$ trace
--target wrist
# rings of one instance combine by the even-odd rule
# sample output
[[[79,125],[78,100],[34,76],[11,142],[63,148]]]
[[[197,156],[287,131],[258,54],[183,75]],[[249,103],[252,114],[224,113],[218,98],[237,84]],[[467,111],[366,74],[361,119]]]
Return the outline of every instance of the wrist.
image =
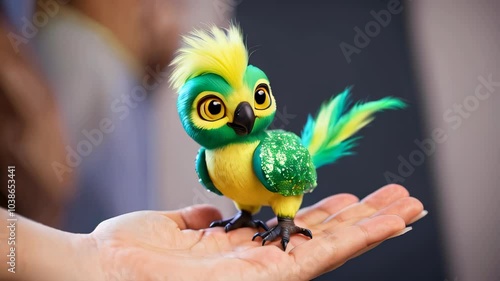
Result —
[[[96,281],[104,281],[105,279],[103,275],[98,252],[97,244],[90,234],[81,234],[65,233],[72,236],[69,241],[71,240],[69,252],[73,257],[72,262],[74,267],[74,271],[68,272],[71,274],[70,279],[64,279],[64,281],[69,280]]]
[[[10,280],[15,281],[20,280],[27,281],[36,280],[65,281],[69,280],[80,281],[99,281],[103,280],[96,244],[89,234],[75,234],[61,231],[37,223],[22,217],[18,216],[16,232],[16,240],[15,273],[8,272],[4,264],[0,277],[1,280]],[[6,259],[6,254],[2,251],[2,261]],[[3,239],[4,233],[0,232]]]

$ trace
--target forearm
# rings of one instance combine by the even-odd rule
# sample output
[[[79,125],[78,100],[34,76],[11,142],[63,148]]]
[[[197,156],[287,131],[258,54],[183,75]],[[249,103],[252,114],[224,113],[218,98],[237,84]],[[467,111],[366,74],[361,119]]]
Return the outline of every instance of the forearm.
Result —
[[[24,281],[39,280],[59,280],[63,281],[72,280],[100,280],[101,272],[97,259],[97,250],[88,235],[82,234],[73,234],[57,230],[37,223],[20,216],[10,217],[8,212],[4,209],[0,209],[0,216],[6,226],[0,227],[0,236],[1,254],[0,261],[1,265],[0,274],[0,280]],[[7,218],[13,218],[18,220],[7,221]]]

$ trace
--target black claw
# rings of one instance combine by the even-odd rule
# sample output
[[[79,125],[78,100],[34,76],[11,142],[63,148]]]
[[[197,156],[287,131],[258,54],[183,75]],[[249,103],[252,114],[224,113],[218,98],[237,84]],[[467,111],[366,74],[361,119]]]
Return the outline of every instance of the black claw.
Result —
[[[290,239],[290,235],[298,233],[302,234],[312,239],[312,233],[310,230],[296,226],[291,218],[282,218],[278,217],[278,224],[270,229],[263,232],[254,234],[252,241],[257,237],[263,237],[262,245],[264,246],[266,242],[275,240],[278,237],[282,237],[281,245],[285,251]]]
[[[267,225],[263,222],[259,220],[253,220],[250,212],[245,211],[241,210],[243,211],[238,212],[234,217],[229,219],[216,221],[212,222],[209,227],[224,227],[225,233],[238,228],[247,227],[258,228],[260,227],[267,231],[268,229]]]
[[[286,250],[287,245],[289,241],[289,240],[284,238],[281,240],[281,244],[283,248],[283,250]]]
[[[258,228],[259,227],[262,228],[267,231],[269,230],[269,228],[263,221],[259,220],[254,220],[254,222]]]
[[[263,237],[260,235],[262,234],[258,232],[254,234],[252,238],[252,241],[256,240],[254,239],[258,237]]]
[[[227,219],[229,220],[223,220],[213,221],[209,226],[210,228],[215,227],[220,227],[225,226],[231,222],[231,219]]]
[[[312,236],[312,232],[308,229],[302,228],[301,232],[300,233],[312,239],[313,238]]]
[[[215,227],[223,226],[226,224],[222,223],[225,221],[220,220],[222,221],[213,221],[209,226],[210,228]]]

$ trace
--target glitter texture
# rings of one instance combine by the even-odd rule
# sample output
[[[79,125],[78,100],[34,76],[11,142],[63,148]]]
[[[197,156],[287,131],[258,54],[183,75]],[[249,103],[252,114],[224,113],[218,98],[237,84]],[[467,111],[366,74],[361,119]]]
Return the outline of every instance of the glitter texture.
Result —
[[[268,131],[268,135],[261,143],[260,151],[261,167],[267,181],[279,193],[285,196],[299,195],[313,190],[316,185],[317,174],[308,150],[303,146],[299,137],[292,133],[280,130],[274,131]]]

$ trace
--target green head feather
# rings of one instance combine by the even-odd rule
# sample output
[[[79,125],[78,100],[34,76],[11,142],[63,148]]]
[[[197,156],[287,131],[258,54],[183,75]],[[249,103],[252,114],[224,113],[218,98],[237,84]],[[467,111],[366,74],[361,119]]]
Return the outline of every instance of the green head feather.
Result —
[[[229,29],[225,30],[214,27],[207,31],[195,31],[183,38],[186,46],[180,49],[172,63],[174,68],[170,80],[172,87],[178,91],[177,107],[184,129],[194,140],[204,147],[211,149],[238,142],[250,142],[262,137],[267,127],[272,123],[276,109],[276,103],[271,91],[268,78],[263,71],[256,67],[248,64],[248,54],[239,28],[232,25]]]

